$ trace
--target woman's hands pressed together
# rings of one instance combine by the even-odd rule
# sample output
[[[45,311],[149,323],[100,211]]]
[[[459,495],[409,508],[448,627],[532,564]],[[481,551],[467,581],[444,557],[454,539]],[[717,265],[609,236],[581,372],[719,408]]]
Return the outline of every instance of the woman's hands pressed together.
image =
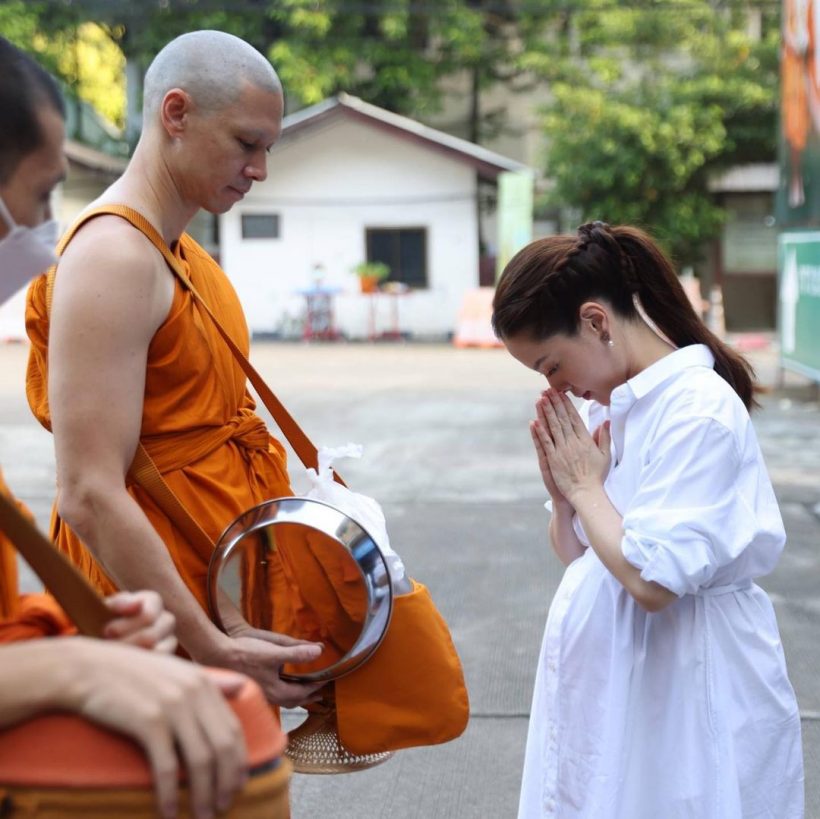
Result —
[[[610,435],[608,422],[597,430],[594,436],[589,433],[571,401],[566,394],[548,388],[536,404],[537,419],[531,423],[531,432],[535,446],[544,483],[554,502],[565,501],[576,508],[575,500],[579,494],[591,489],[598,489],[602,487],[610,465]]]

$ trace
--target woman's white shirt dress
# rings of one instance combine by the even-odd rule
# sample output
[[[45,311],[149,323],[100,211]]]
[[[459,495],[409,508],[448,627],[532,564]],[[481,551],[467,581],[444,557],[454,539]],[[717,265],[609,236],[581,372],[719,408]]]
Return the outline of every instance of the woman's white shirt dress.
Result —
[[[773,608],[767,594],[752,581],[772,571],[786,541],[781,517],[748,413],[734,391],[713,369],[714,358],[707,347],[694,344],[671,353],[614,391],[609,409],[614,459],[604,487],[624,523],[623,553],[645,580],[658,582],[680,598],[657,614],[643,610],[589,548],[568,567],[551,605],[539,660],[528,735],[518,819],[800,819],[803,815],[803,768],[799,712],[787,672]],[[589,425],[592,430],[608,416],[605,407],[591,404]],[[582,542],[589,544],[576,517],[575,528]]]

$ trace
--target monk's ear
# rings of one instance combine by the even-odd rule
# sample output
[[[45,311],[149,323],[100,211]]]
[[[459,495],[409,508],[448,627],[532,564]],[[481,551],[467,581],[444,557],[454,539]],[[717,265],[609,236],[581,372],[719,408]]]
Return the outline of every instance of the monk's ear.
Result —
[[[160,118],[164,129],[173,138],[182,136],[187,126],[192,107],[191,97],[184,90],[177,88],[172,88],[165,94],[160,107]]]

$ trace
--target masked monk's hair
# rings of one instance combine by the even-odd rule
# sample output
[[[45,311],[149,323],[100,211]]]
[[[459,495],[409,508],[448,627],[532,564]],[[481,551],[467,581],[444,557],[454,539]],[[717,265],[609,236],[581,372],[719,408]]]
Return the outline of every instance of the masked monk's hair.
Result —
[[[0,184],[5,183],[12,175],[23,158],[41,147],[45,143],[39,113],[45,108],[51,108],[65,119],[65,106],[59,86],[52,76],[39,65],[34,59],[17,48],[4,38],[0,36],[0,114],[2,121],[0,128]]]
[[[642,321],[635,302],[640,304],[650,320],[677,348],[700,343],[708,346],[715,357],[715,369],[733,388],[748,409],[754,405],[754,371],[748,362],[709,330],[694,310],[669,259],[645,232],[630,226],[611,226],[596,220],[581,226],[575,235],[557,235],[534,241],[516,254],[503,271],[494,296],[492,322],[495,333],[501,339],[523,336],[533,340],[542,340],[559,333],[573,337],[579,330],[581,305],[588,301],[603,300],[625,321]]]

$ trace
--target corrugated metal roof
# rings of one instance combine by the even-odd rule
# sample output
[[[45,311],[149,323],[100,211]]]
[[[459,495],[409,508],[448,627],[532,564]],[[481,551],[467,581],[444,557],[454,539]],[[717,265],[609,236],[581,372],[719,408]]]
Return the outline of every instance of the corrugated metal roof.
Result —
[[[470,163],[486,175],[495,176],[500,172],[526,170],[526,165],[478,145],[430,127],[411,119],[366,102],[357,97],[342,93],[337,96],[291,114],[284,118],[282,133],[284,139],[291,138],[299,132],[331,117],[349,115],[361,121],[369,121],[375,126],[389,129],[398,136],[426,144],[431,148],[449,153],[457,160]]]

